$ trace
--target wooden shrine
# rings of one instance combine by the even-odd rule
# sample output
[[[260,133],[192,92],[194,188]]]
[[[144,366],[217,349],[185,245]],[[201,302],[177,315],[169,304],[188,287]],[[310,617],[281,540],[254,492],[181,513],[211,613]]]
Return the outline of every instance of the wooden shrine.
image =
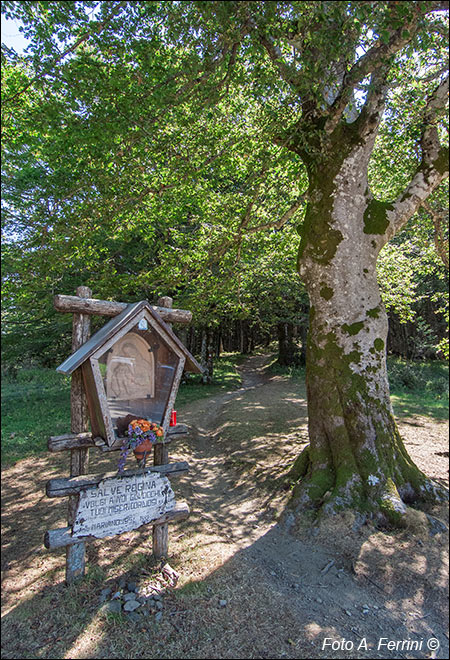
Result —
[[[189,311],[172,309],[171,298],[161,298],[156,307],[145,301],[128,304],[93,299],[88,287],[78,287],[76,296],[56,296],[54,302],[56,310],[73,313],[73,353],[56,370],[72,377],[71,400],[71,434],[49,438],[48,449],[53,452],[67,450],[71,452],[70,477],[49,480],[46,487],[47,497],[69,497],[68,526],[46,532],[44,543],[49,550],[66,546],[66,582],[70,583],[84,576],[85,560],[85,542],[125,532],[149,523],[153,524],[153,554],[157,559],[168,555],[168,522],[188,518],[189,508],[186,503],[177,503],[168,478],[188,472],[187,462],[169,463],[168,444],[176,437],[187,433],[187,427],[179,424],[170,427],[171,415],[183,370],[201,373],[203,369],[171,330],[171,322],[189,323],[192,317]],[[88,451],[91,447],[104,452],[121,450],[128,420],[141,418],[157,423],[165,433],[153,447],[153,465],[146,467],[144,458],[136,469],[93,475],[88,474]],[[90,338],[90,314],[101,314],[114,317]],[[91,430],[87,431],[88,418]]]

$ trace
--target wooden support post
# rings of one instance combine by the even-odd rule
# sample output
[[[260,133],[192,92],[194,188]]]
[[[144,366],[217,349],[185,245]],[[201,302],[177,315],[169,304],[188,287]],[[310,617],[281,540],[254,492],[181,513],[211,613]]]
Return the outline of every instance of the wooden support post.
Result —
[[[168,556],[168,524],[167,524],[154,525],[152,533],[152,543],[153,555],[157,560]],[[164,465],[169,462],[167,445],[163,444],[156,444],[154,448],[154,465]],[[173,305],[173,300],[169,297],[163,297],[156,302],[159,307],[170,309]],[[168,325],[171,326],[170,322]]]
[[[76,434],[86,432],[88,425],[88,412],[81,371],[79,368],[72,374],[71,391],[71,433]],[[85,571],[85,544],[81,542],[66,547],[66,583],[70,584],[82,578]],[[90,315],[75,312],[73,316],[72,352],[74,352],[90,338]],[[87,473],[88,463],[88,448],[71,449],[70,468],[70,476],[75,477]],[[68,512],[68,525],[71,526],[74,522],[78,503],[79,495],[71,495],[69,499]],[[87,287],[81,286],[76,289],[76,295],[80,298],[91,298],[93,292]]]

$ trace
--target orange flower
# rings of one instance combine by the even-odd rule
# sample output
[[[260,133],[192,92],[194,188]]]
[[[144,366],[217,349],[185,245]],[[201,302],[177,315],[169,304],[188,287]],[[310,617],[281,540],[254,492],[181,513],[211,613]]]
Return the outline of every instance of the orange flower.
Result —
[[[142,418],[134,420],[130,423],[133,430],[135,430],[138,426],[143,433],[150,431],[155,432],[157,436],[161,437],[164,433],[162,427],[157,424]]]

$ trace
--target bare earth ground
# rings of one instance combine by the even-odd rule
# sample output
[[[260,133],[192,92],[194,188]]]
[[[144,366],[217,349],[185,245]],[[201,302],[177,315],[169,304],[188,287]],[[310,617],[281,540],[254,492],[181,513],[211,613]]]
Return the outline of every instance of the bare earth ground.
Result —
[[[285,377],[267,375],[264,368],[267,357],[255,355],[242,367],[243,385],[239,390],[190,404],[178,410],[179,421],[191,426],[190,437],[171,445],[171,460],[188,460],[191,473],[173,484],[178,499],[187,499],[192,511],[189,520],[170,527],[170,564],[181,574],[177,587],[167,591],[162,623],[137,624],[99,612],[99,593],[105,585],[116,585],[121,576],[143,582],[157,575],[158,567],[150,560],[151,538],[148,527],[88,545],[89,570],[82,584],[64,587],[64,551],[47,552],[42,543],[45,530],[65,524],[65,502],[46,498],[44,491],[48,478],[67,475],[67,456],[54,455],[27,459],[3,471],[3,537],[2,570],[3,581],[2,658],[407,658],[448,657],[447,604],[448,534],[441,531],[431,536],[425,524],[386,534],[366,525],[353,532],[351,515],[292,533],[279,518],[289,498],[283,478],[307,440],[305,390]],[[448,485],[448,423],[416,417],[398,423],[412,457],[427,474]],[[107,458],[92,453],[90,472],[116,468],[117,456]],[[442,520],[446,514],[446,506],[429,511]]]

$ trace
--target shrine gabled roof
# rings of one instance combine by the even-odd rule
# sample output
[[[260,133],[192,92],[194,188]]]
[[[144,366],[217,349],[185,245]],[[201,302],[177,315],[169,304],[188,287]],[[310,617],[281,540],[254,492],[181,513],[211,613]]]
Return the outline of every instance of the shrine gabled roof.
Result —
[[[165,335],[172,341],[186,358],[185,369],[195,373],[202,373],[203,369],[171,329],[164,321],[161,317],[150,305],[149,301],[141,301],[127,306],[121,313],[109,321],[76,351],[65,360],[62,364],[57,367],[56,371],[65,375],[69,375],[79,367],[126,325],[136,317],[144,309],[155,321],[156,329],[164,340]]]

